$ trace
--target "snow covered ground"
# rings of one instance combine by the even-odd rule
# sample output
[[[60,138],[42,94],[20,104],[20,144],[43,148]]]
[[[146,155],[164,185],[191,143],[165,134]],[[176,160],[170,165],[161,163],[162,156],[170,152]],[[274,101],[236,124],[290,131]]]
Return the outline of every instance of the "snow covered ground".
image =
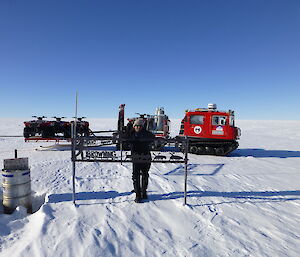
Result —
[[[227,157],[189,155],[188,198],[188,206],[183,206],[184,169],[178,164],[152,164],[150,172],[149,201],[137,205],[133,200],[130,164],[92,163],[78,163],[76,178],[77,200],[78,206],[74,207],[72,203],[71,160],[69,151],[37,151],[40,145],[50,145],[50,143],[24,143],[23,138],[0,138],[0,168],[3,169],[3,159],[14,158],[14,149],[18,149],[18,157],[28,157],[31,169],[34,214],[28,216],[25,209],[20,207],[11,215],[5,215],[0,206],[0,256],[64,256],[147,256],[151,257],[164,256],[299,256],[300,248],[300,129],[300,121],[238,121],[237,125],[243,130],[239,148]],[[21,135],[23,127],[22,119],[0,119],[0,135]],[[92,129],[115,129],[116,119],[94,119],[90,121]],[[173,120],[172,127],[174,136],[179,129],[179,120]]]

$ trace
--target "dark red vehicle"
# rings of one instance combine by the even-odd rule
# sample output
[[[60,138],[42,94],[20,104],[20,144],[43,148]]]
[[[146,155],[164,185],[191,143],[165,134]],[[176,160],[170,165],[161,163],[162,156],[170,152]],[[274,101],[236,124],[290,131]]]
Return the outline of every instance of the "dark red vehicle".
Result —
[[[48,137],[49,128],[53,126],[53,121],[48,121],[44,120],[45,116],[41,116],[39,117],[35,116],[31,116],[37,119],[36,120],[26,121],[24,123],[25,126],[23,132],[25,139],[39,135],[39,136],[44,137]]]
[[[26,141],[33,140],[45,140],[43,139],[52,140],[56,140],[71,139],[71,126],[74,121],[68,122],[70,121],[62,121],[63,117],[52,117],[56,120],[44,120],[45,116],[38,117],[36,116],[32,116],[38,119],[34,120],[24,122],[25,127],[24,128],[23,134]],[[88,136],[90,131],[89,128],[89,122],[81,120],[85,117],[80,117],[82,118],[77,118],[76,123],[76,134],[82,136]]]
[[[85,117],[78,117],[76,120],[76,134],[80,136],[85,136],[85,137],[89,136],[90,132],[89,126],[89,122],[87,121],[83,121],[84,118],[87,118]],[[71,124],[75,123],[72,120],[69,124],[70,138],[71,136]]]
[[[225,111],[218,111],[215,104],[209,104],[207,108],[201,108],[186,111],[185,117],[182,121],[179,136],[187,136],[189,140],[189,152],[196,154],[225,155],[236,149],[239,145],[237,141],[239,138],[241,133],[239,128],[235,127],[234,112],[233,110]]]

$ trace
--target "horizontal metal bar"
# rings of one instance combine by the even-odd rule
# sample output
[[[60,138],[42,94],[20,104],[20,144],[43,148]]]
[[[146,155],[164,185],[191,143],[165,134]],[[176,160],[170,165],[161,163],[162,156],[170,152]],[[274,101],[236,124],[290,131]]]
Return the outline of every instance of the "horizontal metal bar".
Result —
[[[92,131],[92,133],[102,133],[113,132],[117,132],[117,130],[101,130],[99,131]]]
[[[133,140],[126,138],[120,137],[116,138],[115,136],[99,136],[93,135],[95,136],[87,136],[89,137],[83,136],[78,136],[76,139],[79,141],[86,141],[103,140],[115,140],[121,142],[130,142]],[[153,140],[155,141],[159,141],[168,143],[185,142],[190,139],[180,138],[171,138],[167,139],[163,138],[157,138]],[[142,138],[138,141],[149,141],[148,139],[144,139]]]
[[[75,159],[75,162],[120,162],[118,163],[124,162],[128,162],[132,163],[132,160],[112,160],[102,159],[104,160],[98,159],[93,159],[85,160],[79,159]],[[185,160],[168,161],[158,160],[152,160],[151,163],[185,163]],[[150,163],[148,162],[136,162],[139,163]]]
[[[1,138],[10,137],[23,137],[25,136],[19,135],[0,135]]]

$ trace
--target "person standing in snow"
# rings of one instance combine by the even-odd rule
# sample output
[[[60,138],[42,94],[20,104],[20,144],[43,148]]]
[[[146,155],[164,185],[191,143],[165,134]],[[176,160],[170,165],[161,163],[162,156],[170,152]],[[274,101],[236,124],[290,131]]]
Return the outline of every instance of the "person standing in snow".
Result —
[[[126,137],[131,149],[131,153],[133,166],[132,177],[133,182],[134,190],[136,194],[135,202],[140,203],[142,199],[148,199],[147,192],[148,183],[149,175],[149,171],[151,164],[151,156],[150,147],[151,143],[155,140],[155,136],[149,131],[144,128],[144,121],[141,119],[137,119],[133,124],[133,129],[127,133]]]

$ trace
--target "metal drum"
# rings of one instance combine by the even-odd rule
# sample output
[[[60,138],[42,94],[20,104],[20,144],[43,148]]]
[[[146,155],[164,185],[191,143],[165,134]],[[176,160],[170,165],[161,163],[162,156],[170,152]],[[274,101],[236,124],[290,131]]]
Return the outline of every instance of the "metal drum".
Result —
[[[9,214],[13,212],[17,206],[23,206],[27,208],[27,213],[32,213],[31,187],[30,171],[28,168],[28,158],[20,158],[18,159],[10,159],[4,160],[4,168],[2,171],[3,198],[3,202],[4,212],[5,213]]]

